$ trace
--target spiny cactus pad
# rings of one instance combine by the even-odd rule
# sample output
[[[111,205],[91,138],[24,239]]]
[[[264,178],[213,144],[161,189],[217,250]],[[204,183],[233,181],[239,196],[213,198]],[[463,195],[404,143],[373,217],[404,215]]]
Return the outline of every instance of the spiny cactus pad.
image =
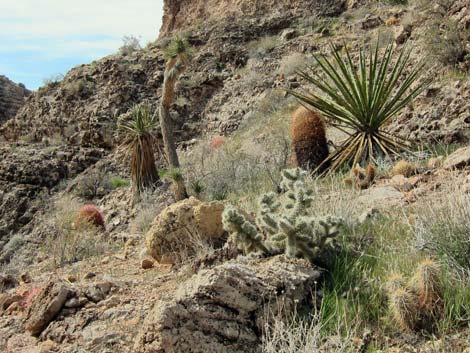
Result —
[[[256,220],[257,227],[246,219],[238,210],[232,207],[227,207],[223,214],[224,227],[231,235],[231,240],[246,253],[259,251],[269,255],[284,253],[289,257],[303,257],[314,263],[322,253],[326,246],[330,245],[339,233],[339,228],[342,223],[340,219],[330,217],[319,219],[309,215],[309,209],[313,200],[313,191],[306,188],[305,180],[307,172],[298,168],[282,171],[282,180],[280,186],[283,194],[268,193],[261,196],[259,202],[260,211]]]

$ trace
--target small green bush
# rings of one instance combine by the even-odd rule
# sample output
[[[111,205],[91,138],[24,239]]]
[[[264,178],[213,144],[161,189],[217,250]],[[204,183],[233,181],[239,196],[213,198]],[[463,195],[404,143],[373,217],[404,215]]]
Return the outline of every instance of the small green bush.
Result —
[[[130,181],[119,176],[112,176],[109,180],[109,182],[111,185],[113,189],[115,189],[125,187],[129,187],[130,185]]]

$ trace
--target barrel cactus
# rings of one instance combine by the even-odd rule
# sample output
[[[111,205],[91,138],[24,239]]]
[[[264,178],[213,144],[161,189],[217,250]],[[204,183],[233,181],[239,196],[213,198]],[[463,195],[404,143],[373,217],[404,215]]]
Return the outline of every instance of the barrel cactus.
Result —
[[[105,229],[104,219],[102,214],[96,206],[92,205],[85,205],[79,210],[76,216],[74,224],[76,228],[79,228],[88,225],[92,225],[100,228]]]

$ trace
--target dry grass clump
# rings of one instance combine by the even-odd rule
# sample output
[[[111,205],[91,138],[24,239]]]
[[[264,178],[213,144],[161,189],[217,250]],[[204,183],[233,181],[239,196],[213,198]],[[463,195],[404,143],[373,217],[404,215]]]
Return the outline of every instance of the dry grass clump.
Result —
[[[416,173],[416,166],[415,166],[411,163],[405,160],[400,160],[400,161],[396,163],[394,167],[392,168],[391,172],[393,176],[398,175],[402,175],[406,177],[409,177]]]
[[[76,217],[81,205],[75,200],[68,197],[64,197],[55,203],[49,222],[51,229],[47,236],[45,243],[45,253],[50,255],[54,267],[58,267],[105,253],[112,248],[112,244],[101,228],[85,222],[75,225]]]
[[[263,37],[248,44],[249,54],[250,58],[262,58],[265,56],[278,45],[279,41],[279,37],[275,35],[276,36],[269,36]]]
[[[462,274],[466,275],[470,274],[470,241],[469,237],[470,221],[470,195],[462,189],[456,179],[453,186],[444,188],[440,194],[438,199],[428,201],[416,210],[418,215],[414,225],[415,241],[415,246],[420,250],[432,254],[437,254],[443,262],[453,269]]]
[[[262,344],[262,353],[307,353],[320,352],[329,353],[350,352],[353,347],[352,340],[349,333],[342,335],[338,330],[333,337],[341,337],[341,340],[331,339],[325,339],[322,325],[319,315],[315,314],[307,318],[302,318],[296,313],[287,315],[280,309],[281,313],[274,315],[268,315],[265,320]]]
[[[164,208],[166,204],[161,202],[157,196],[158,196],[156,191],[150,190],[148,189],[141,193],[139,203],[137,207],[136,217],[131,221],[130,228],[131,232],[139,234],[145,234],[149,230],[152,223],[155,218]]]
[[[307,58],[304,54],[300,53],[293,53],[289,55],[284,57],[283,57],[280,63],[279,69],[277,70],[277,74],[288,76],[293,75],[296,71],[300,69],[300,70],[304,69],[307,64]]]

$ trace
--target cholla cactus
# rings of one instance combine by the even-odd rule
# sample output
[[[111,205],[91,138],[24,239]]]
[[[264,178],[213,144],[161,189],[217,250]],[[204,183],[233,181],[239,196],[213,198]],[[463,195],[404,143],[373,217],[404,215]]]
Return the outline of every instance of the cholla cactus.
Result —
[[[330,217],[321,220],[308,215],[308,209],[311,205],[313,200],[313,191],[305,188],[305,179],[308,173],[298,168],[283,171],[282,176],[281,189],[285,194],[280,197],[274,193],[262,195],[259,202],[260,208],[256,223],[263,234],[259,234],[255,226],[247,221],[238,211],[231,207],[224,212],[224,226],[227,231],[231,232],[233,241],[240,247],[244,249],[246,253],[259,250],[269,255],[281,253],[285,253],[289,257],[303,257],[313,262],[317,259],[327,245],[331,244],[339,232],[341,220]]]
[[[222,217],[224,229],[230,232],[232,241],[236,244],[238,248],[246,253],[249,253],[259,251],[267,253],[268,249],[264,246],[262,238],[258,233],[256,227],[248,221],[246,219],[239,211],[232,207],[226,207]]]

